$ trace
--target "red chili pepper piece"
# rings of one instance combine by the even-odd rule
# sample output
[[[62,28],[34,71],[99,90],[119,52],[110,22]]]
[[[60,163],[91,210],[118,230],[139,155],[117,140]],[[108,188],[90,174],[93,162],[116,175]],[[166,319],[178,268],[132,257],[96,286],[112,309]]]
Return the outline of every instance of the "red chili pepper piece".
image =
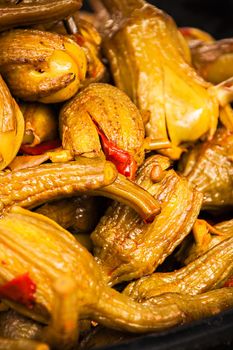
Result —
[[[191,29],[192,28],[186,27],[181,27],[183,28],[179,28],[179,30],[182,34],[184,36],[190,36],[192,32]]]
[[[134,179],[136,171],[137,171],[137,164],[133,157],[126,151],[121,149],[115,145],[112,141],[108,140],[104,133],[97,127],[98,133],[101,139],[102,147],[107,160],[108,160],[115,164],[116,168],[117,168],[118,172],[122,174],[130,179]]]
[[[21,145],[20,151],[21,153],[25,153],[29,155],[40,155],[46,152],[47,151],[57,148],[61,146],[61,140],[57,139],[55,140],[46,141],[36,146],[32,147],[28,146],[27,144]]]
[[[233,287],[233,276],[232,276],[225,282],[224,287]]]
[[[29,275],[30,274],[26,273],[24,274],[19,276],[15,278],[1,286],[0,287],[0,298],[4,298],[24,305],[30,308],[34,305],[35,299],[36,285],[29,276]]]
[[[85,40],[83,36],[79,34],[74,34],[73,37],[79,46],[82,46],[80,47],[84,46],[85,42]]]

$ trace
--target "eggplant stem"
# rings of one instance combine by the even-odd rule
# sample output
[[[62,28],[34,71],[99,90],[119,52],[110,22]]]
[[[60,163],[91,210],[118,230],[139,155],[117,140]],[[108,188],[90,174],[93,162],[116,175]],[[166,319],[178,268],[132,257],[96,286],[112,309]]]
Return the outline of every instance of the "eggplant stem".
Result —
[[[98,190],[90,191],[91,195],[101,196],[102,195],[121,202],[129,206],[135,210],[146,222],[152,222],[155,216],[159,214],[161,210],[158,202],[152,195],[136,184],[127,179],[122,175],[118,174],[117,179],[110,185],[105,186]]]
[[[53,346],[59,349],[66,349],[67,347],[72,348],[73,343],[74,347],[78,340],[78,321],[79,317],[78,298],[77,287],[75,281],[71,277],[67,276],[63,276],[54,282],[54,287],[55,295],[55,299],[54,306],[52,312],[52,319],[50,324],[46,327],[45,334],[45,339]]]
[[[172,147],[171,142],[169,140],[165,139],[152,139],[148,137],[149,138],[146,138],[144,142],[144,146],[145,150],[150,151],[163,149],[167,149]]]

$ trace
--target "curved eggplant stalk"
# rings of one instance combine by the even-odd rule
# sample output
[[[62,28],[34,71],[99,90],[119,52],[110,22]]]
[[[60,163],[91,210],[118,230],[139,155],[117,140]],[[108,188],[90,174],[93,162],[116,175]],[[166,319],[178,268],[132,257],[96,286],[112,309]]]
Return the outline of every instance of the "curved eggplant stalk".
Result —
[[[64,196],[72,196],[78,193],[81,194],[107,185],[113,182],[117,176],[117,171],[112,163],[102,160],[95,159],[89,160],[81,157],[74,162],[55,164],[44,164],[37,167],[10,172],[4,172],[0,173],[1,182],[0,195],[0,210],[2,214],[8,211],[12,206],[17,205],[32,208],[44,203],[44,202]]]
[[[125,202],[132,207],[146,220],[152,220],[160,211],[160,207],[157,201],[147,192],[135,184],[129,181],[123,176],[118,175],[115,166],[110,162],[99,159],[90,159],[79,156],[75,162],[62,163],[44,164],[36,167],[9,172],[4,172],[0,173],[1,182],[0,193],[0,214],[7,212],[12,206],[17,205],[27,208],[33,208],[50,200],[58,199],[61,197],[68,197],[80,195],[84,193],[89,195],[104,196],[112,198]],[[102,187],[102,191],[97,191]]]
[[[12,161],[15,157],[20,147],[23,140],[24,132],[24,119],[19,107],[15,101],[12,97],[8,88],[0,75],[0,107],[1,105],[0,115],[0,170],[6,168]]]
[[[118,174],[118,176],[115,181],[111,184],[103,187],[102,189],[98,189],[89,193],[98,196],[103,195],[110,198],[120,202],[130,207],[137,212],[144,221],[148,223],[153,221],[154,217],[159,214],[161,210],[158,201],[154,198],[145,190],[141,187],[127,179],[122,175]]]

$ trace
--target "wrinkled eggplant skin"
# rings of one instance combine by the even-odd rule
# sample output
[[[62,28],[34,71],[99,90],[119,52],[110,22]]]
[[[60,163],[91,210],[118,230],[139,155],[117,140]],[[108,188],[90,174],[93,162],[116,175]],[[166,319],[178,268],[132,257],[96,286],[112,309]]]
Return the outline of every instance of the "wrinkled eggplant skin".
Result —
[[[74,12],[80,8],[82,4],[82,0],[23,0],[19,1],[15,0],[1,0],[0,7],[0,32],[14,27],[24,26],[23,27],[31,25],[44,23],[62,19],[66,17]]]
[[[126,206],[116,202],[110,207],[102,218],[91,236],[94,246],[94,254],[97,260],[103,268],[103,274],[105,274],[106,282],[112,285],[125,281],[134,279],[152,273],[187,235],[190,231],[199,213],[202,201],[202,195],[198,192],[188,183],[186,179],[180,177],[172,170],[164,171],[162,179],[156,183],[153,182],[153,170],[160,165],[160,156],[155,156],[148,159],[139,171],[136,182],[154,196],[158,200],[161,205],[161,211],[151,224],[145,224],[136,213]],[[166,241],[163,237],[167,237]]]
[[[144,277],[136,281],[129,284],[124,291],[125,294],[138,301],[141,302],[146,299],[165,293],[180,293],[190,295],[195,295],[207,292],[211,290],[223,287],[225,283],[232,274],[233,270],[233,235],[230,237],[225,236],[224,240],[205,253],[191,262],[186,266],[178,270],[172,272],[162,273],[155,273],[149,276]]]
[[[233,158],[232,160],[233,152],[233,133],[221,127],[216,133],[213,139],[210,141],[205,142],[192,150],[189,153],[180,164],[180,168],[182,168],[182,174],[186,176],[188,180],[196,186],[198,190],[204,194],[203,209],[212,210],[217,210],[219,209],[233,206]]]
[[[158,296],[150,298],[143,303],[145,305],[157,307],[162,305],[166,305],[170,303],[177,306],[181,312],[185,314],[187,322],[193,321],[198,319],[215,315],[220,312],[226,310],[231,309],[233,304],[233,287],[229,288],[222,288],[211,291],[198,295],[187,295],[176,293],[168,293]]]
[[[80,87],[80,82],[85,79],[87,65],[87,61],[85,53],[81,47],[69,37],[44,31],[29,29],[16,29],[4,32],[0,34],[0,44],[1,48],[0,65],[0,70],[10,89],[13,95],[27,101],[39,101],[45,103],[55,103],[64,101],[70,98],[77,92]]]
[[[144,158],[144,151],[143,147],[144,135],[144,127],[142,117],[140,113],[130,99],[120,90],[110,85],[101,83],[98,83],[90,85],[68,102],[64,106],[60,113],[60,129],[63,147],[71,151],[74,156],[81,155],[92,157],[101,155],[102,150],[97,129],[97,125],[104,134],[110,140],[121,149],[129,152],[135,159],[138,164],[141,164]]]
[[[12,206],[17,205],[22,207],[33,208],[40,205],[49,200],[57,199],[64,196],[70,197],[76,194],[83,194],[84,192],[93,191],[110,184],[117,178],[117,172],[113,164],[104,160],[96,159],[89,160],[83,157],[79,157],[75,162],[61,163],[43,164],[36,167],[9,172],[0,172],[1,185],[0,190],[0,211],[2,215],[9,210]]]
[[[4,249],[0,249],[1,260],[7,261],[4,267],[0,266],[0,284],[11,280],[16,276],[22,275],[26,271],[30,271],[30,277],[36,285],[36,289],[34,305],[29,309],[24,305],[10,301],[10,305],[20,312],[39,321],[48,322],[50,314],[52,317],[51,323],[56,329],[55,318],[58,323],[66,316],[59,313],[58,297],[57,290],[59,284],[63,289],[64,276],[68,276],[73,289],[71,294],[61,295],[60,302],[66,312],[67,316],[77,315],[81,319],[89,318],[109,327],[137,333],[156,331],[182,323],[184,317],[177,307],[170,305],[155,309],[151,309],[133,301],[104,284],[101,271],[93,256],[68,232],[51,220],[43,216],[15,206],[9,214],[0,221],[0,245]],[[71,304],[76,307],[70,308]],[[66,348],[71,349],[71,345]],[[74,328],[77,329],[77,323]]]

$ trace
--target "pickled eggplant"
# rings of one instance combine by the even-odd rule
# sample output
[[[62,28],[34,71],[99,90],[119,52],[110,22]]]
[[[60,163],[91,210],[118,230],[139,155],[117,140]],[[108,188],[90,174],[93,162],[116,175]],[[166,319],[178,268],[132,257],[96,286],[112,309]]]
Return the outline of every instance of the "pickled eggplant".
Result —
[[[116,86],[128,94],[140,110],[148,111],[150,115],[146,128],[147,135],[153,139],[164,138],[169,139],[174,147],[197,140],[205,135],[212,137],[216,129],[219,112],[217,99],[214,95],[209,84],[202,79],[187,62],[187,45],[170,17],[155,7],[141,0],[126,1],[116,0],[100,0],[112,16],[112,26],[107,25],[105,37],[103,42],[106,55],[109,61]],[[180,157],[180,153],[171,148],[167,154],[174,158]]]
[[[157,200],[146,191],[137,185],[127,179],[122,175],[118,174],[116,169],[113,163],[100,159],[90,159],[82,157],[78,157],[75,162],[45,164],[35,167],[14,171],[0,172],[1,185],[0,190],[0,216],[8,211],[12,206],[16,205],[28,208],[33,208],[42,204],[47,201],[49,201],[63,197],[71,197],[75,195],[87,194],[97,196],[105,196],[127,204],[135,210],[145,220],[153,220],[156,215],[160,212],[160,206]]]
[[[191,295],[195,295],[207,292],[211,290],[223,287],[226,281],[231,277],[233,270],[232,256],[233,252],[233,234],[231,237],[227,237],[221,242],[205,253],[191,262],[186,266],[178,270],[172,272],[162,273],[157,272],[149,276],[144,277],[136,281],[129,284],[124,291],[125,294],[138,301],[141,302],[146,299],[165,293],[178,293]]]
[[[198,190],[204,194],[203,209],[211,210],[229,207],[232,207],[233,203],[233,164],[232,160],[233,152],[233,133],[223,128],[219,128],[214,137],[211,141],[207,141],[194,147],[181,161],[180,166],[183,175],[187,176],[187,179],[196,186]]]
[[[51,344],[63,349],[71,349],[77,340],[78,332],[78,318],[90,318],[107,326],[132,332],[149,332],[168,328],[183,322],[184,316],[176,306],[169,305],[152,309],[136,303],[125,296],[105,285],[99,268],[93,257],[76,241],[74,237],[50,219],[15,206],[0,222],[0,245],[4,248],[0,250],[1,259],[7,263],[0,266],[0,293],[3,300],[19,312],[48,325],[44,331],[44,338]]]
[[[101,219],[91,236],[94,244],[94,255],[101,266],[105,275],[106,282],[112,285],[120,282],[134,279],[152,273],[156,268],[160,264],[165,260],[189,233],[199,213],[202,201],[202,195],[195,190],[193,186],[189,184],[187,180],[177,175],[174,170],[165,170],[169,165],[168,159],[161,156],[154,156],[147,159],[139,172],[136,182],[154,196],[159,202],[161,206],[161,212],[150,225],[143,222],[139,216],[127,206],[117,203],[110,206],[106,213]]]
[[[9,171],[0,173],[0,179],[1,183],[0,192],[0,213],[3,214],[9,210],[12,206],[17,205],[24,207],[35,207],[47,201],[64,196],[71,196],[77,193],[82,194],[85,192],[97,189],[103,186],[107,186],[115,180],[117,176],[117,172],[113,164],[102,160],[95,159],[89,160],[81,157],[74,162],[56,164],[44,164],[37,167],[25,169],[18,171]]]
[[[1,54],[0,57],[0,70],[10,89],[13,95],[28,101],[39,101],[45,103],[50,103],[61,102],[70,98],[77,92],[80,86],[80,82],[85,79],[87,62],[85,54],[82,48],[70,38],[60,35],[43,31],[27,29],[16,29],[11,31],[5,32],[0,35]]]
[[[65,105],[61,111],[60,116],[60,128],[63,148],[69,150],[74,157],[81,155],[87,157],[93,157],[100,156],[104,152],[107,158],[115,163],[120,173],[133,178],[138,164],[141,164],[144,158],[144,150],[143,146],[144,138],[144,127],[142,117],[136,107],[125,94],[118,89],[110,85],[98,83],[90,85]]]
[[[25,124],[24,119],[19,107],[16,102],[12,97],[8,88],[0,75],[0,170],[4,169],[9,165],[16,155],[20,147],[23,140]]]

